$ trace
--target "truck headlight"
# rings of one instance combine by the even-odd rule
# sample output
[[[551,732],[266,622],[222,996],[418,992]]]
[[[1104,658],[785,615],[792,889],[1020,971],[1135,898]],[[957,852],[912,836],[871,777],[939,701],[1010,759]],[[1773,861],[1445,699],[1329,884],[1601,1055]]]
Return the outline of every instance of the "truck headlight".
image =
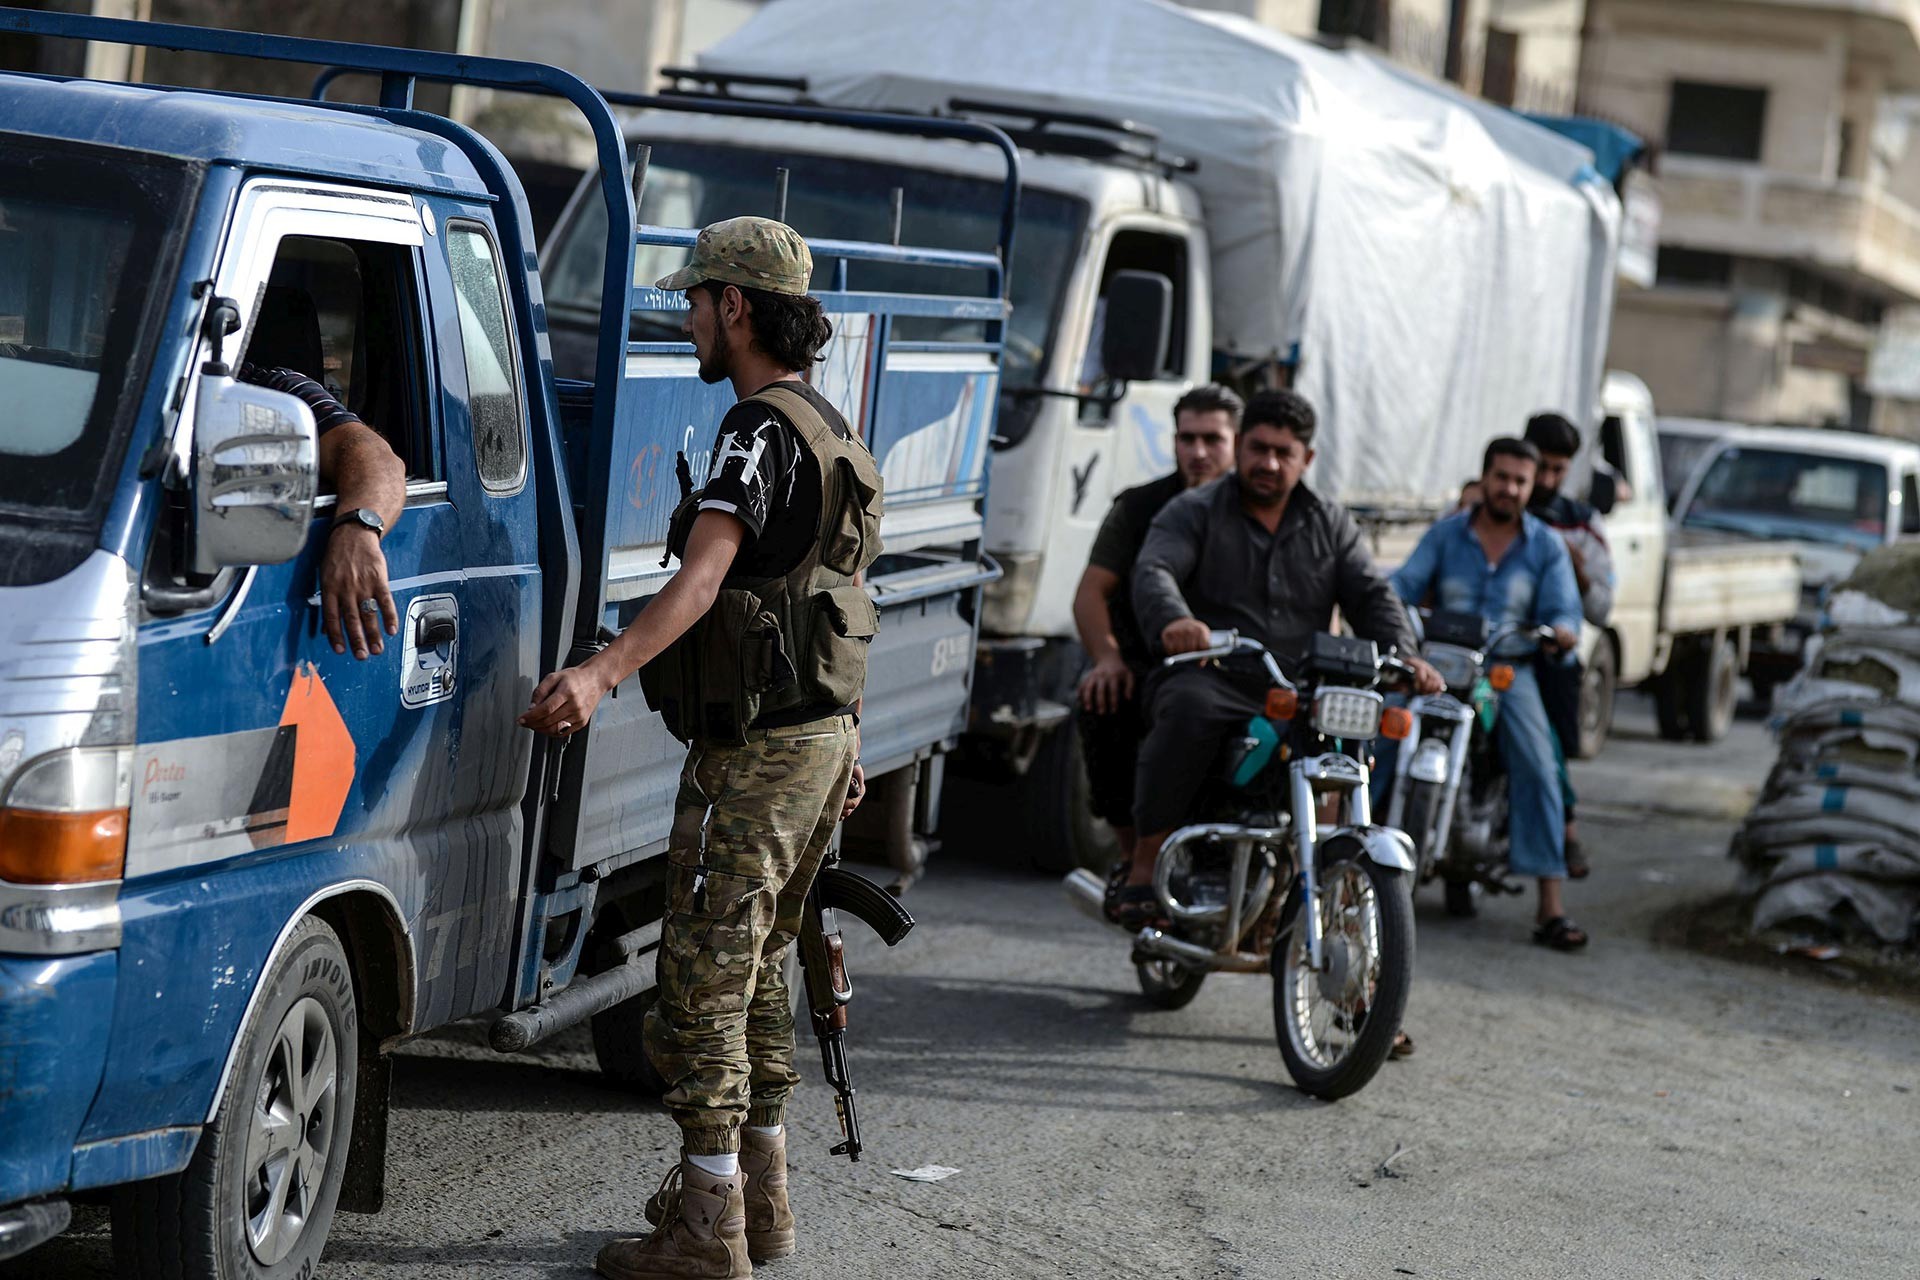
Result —
[[[0,808],[0,878],[18,884],[52,884],[115,880],[124,872],[131,788],[131,747],[68,749],[47,754],[24,766],[7,791],[4,806]]]

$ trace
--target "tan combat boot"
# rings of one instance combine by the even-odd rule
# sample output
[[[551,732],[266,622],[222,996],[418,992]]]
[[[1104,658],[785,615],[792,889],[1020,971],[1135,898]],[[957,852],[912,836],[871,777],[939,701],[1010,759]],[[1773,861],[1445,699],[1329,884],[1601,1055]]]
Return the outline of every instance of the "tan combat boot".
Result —
[[[745,1280],[753,1275],[746,1244],[746,1215],[742,1177],[716,1178],[685,1161],[670,1171],[647,1207],[650,1221],[658,1208],[657,1229],[646,1237],[614,1241],[602,1248],[596,1259],[595,1269],[610,1280]]]
[[[746,1237],[750,1258],[757,1263],[784,1258],[795,1252],[795,1224],[788,1200],[785,1130],[774,1136],[760,1134],[750,1127],[742,1130],[742,1145],[739,1158],[745,1181]]]
[[[775,1136],[760,1135],[751,1128],[742,1129],[742,1148],[739,1154],[741,1173],[745,1182],[746,1238],[750,1259],[757,1264],[788,1257],[795,1251],[795,1224],[788,1200],[785,1131]],[[649,1201],[644,1211],[648,1223],[659,1226],[673,1189],[664,1186]]]

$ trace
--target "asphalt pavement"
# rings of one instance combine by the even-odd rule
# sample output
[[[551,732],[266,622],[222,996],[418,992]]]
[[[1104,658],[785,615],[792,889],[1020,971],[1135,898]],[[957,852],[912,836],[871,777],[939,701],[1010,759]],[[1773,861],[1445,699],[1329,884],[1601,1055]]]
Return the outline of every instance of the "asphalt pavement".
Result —
[[[1155,1012],[1139,999],[1121,936],[1078,915],[1052,881],[948,849],[907,899],[921,925],[897,952],[854,938],[853,1064],[869,1153],[857,1166],[828,1155],[834,1123],[809,1036],[801,1041],[809,1077],[789,1119],[801,1253],[759,1271],[784,1280],[932,1277],[1721,1277],[1843,1280],[1920,1275],[1920,1005],[1869,994],[1838,980],[1787,975],[1669,948],[1655,940],[1663,916],[1730,887],[1728,807],[1762,775],[1772,751],[1753,721],[1716,749],[1656,743],[1642,710],[1629,705],[1618,741],[1580,775],[1594,877],[1570,889],[1570,909],[1595,938],[1588,953],[1566,957],[1529,944],[1530,899],[1498,899],[1473,922],[1446,919],[1431,888],[1420,896],[1418,970],[1407,1025],[1419,1049],[1345,1102],[1320,1104],[1291,1088],[1276,1051],[1268,980],[1216,975],[1186,1010]],[[398,1059],[388,1207],[380,1217],[340,1216],[321,1275],[386,1280],[585,1277],[602,1242],[640,1228],[640,1206],[675,1153],[674,1127],[656,1106],[601,1084],[584,1033],[512,1059],[489,1054],[476,1027],[460,1027],[409,1046]],[[3,1280],[109,1277],[105,1213],[83,1206],[70,1236],[0,1271]],[[910,1182],[893,1171],[933,1164],[958,1170],[939,1182]],[[1701,816],[1684,816],[1688,777],[1701,797]]]

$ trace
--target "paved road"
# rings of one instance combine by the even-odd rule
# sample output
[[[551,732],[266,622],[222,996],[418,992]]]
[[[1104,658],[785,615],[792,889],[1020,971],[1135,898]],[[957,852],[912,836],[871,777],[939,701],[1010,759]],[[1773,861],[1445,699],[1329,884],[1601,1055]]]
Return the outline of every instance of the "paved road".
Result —
[[[1340,1105],[1314,1103],[1289,1087],[1274,1047],[1267,982],[1218,976],[1186,1011],[1154,1013],[1139,1003],[1119,939],[1075,913],[1048,882],[949,855],[910,897],[923,925],[898,953],[856,944],[855,1063],[871,1157],[856,1167],[826,1156],[831,1104],[815,1082],[796,1100],[794,1193],[803,1228],[802,1255],[762,1269],[769,1277],[1515,1277],[1910,1278],[1920,1269],[1920,1217],[1912,1178],[1920,1157],[1920,1007],[1866,995],[1834,981],[1786,976],[1662,948],[1651,940],[1660,913],[1726,888],[1725,824],[1644,813],[1622,784],[1690,769],[1721,787],[1757,777],[1769,753],[1757,727],[1743,723],[1729,746],[1714,753],[1625,738],[1588,774],[1596,877],[1573,891],[1574,910],[1597,938],[1589,954],[1567,958],[1527,944],[1527,904],[1505,899],[1473,922],[1449,922],[1425,894],[1410,1026],[1420,1051]],[[490,1057],[468,1029],[411,1046],[398,1065],[390,1208],[381,1218],[341,1217],[323,1274],[383,1280],[582,1277],[600,1242],[637,1224],[639,1206],[672,1155],[672,1126],[656,1108],[601,1087],[580,1035],[523,1060]],[[74,1235],[0,1274],[6,1280],[109,1276],[102,1214],[84,1209]],[[911,1184],[889,1170],[936,1163],[960,1169],[946,1182]]]

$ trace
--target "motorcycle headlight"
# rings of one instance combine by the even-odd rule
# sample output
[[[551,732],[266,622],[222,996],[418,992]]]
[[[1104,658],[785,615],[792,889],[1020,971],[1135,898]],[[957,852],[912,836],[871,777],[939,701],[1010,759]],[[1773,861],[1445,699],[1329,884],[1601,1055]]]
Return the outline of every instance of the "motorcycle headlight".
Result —
[[[1374,738],[1378,732],[1385,699],[1373,691],[1344,688],[1324,688],[1314,698],[1312,722],[1316,731],[1326,736],[1352,740],[1366,740]]]
[[[1479,675],[1479,666],[1470,652],[1454,646],[1434,644],[1427,647],[1423,655],[1428,663],[1434,667],[1449,689],[1459,689],[1471,686]]]

